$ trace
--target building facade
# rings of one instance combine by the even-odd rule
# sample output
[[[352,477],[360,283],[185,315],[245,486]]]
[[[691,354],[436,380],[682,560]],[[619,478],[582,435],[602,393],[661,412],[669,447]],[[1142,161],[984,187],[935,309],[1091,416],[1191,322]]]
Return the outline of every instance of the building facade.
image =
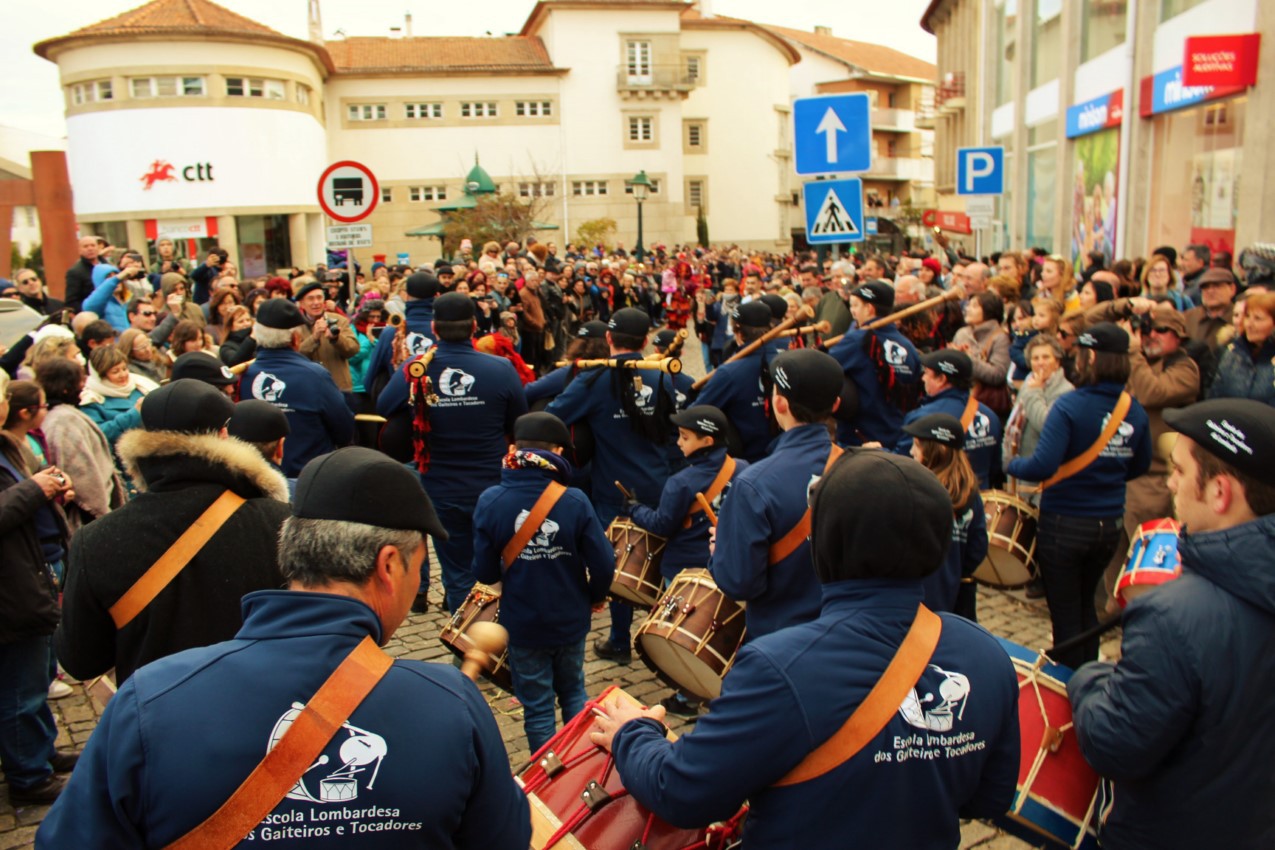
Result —
[[[1075,0],[933,0],[920,24],[938,37],[936,144],[936,185],[939,209],[950,211],[957,232],[969,232],[965,199],[956,192],[956,152],[961,147],[1000,145],[1006,149],[1006,192],[996,199],[992,227],[962,239],[968,251],[1039,246],[1074,258],[1098,250],[1109,258],[1145,256],[1158,245],[1208,244],[1215,250],[1235,252],[1257,240],[1270,240],[1275,216],[1275,158],[1256,117],[1275,104],[1275,51],[1270,40],[1275,8],[1258,0]],[[1192,49],[1201,58],[1225,54],[1229,63],[1256,68],[1256,82],[1237,85],[1187,85],[1182,77]],[[1210,48],[1193,38],[1226,35],[1221,53],[1199,53]]]
[[[135,247],[163,236],[177,238],[190,254],[217,242],[239,257],[245,276],[323,260],[325,219],[316,201],[316,181],[328,162],[356,159],[376,173],[382,195],[371,217],[374,245],[364,252],[420,262],[439,256],[441,244],[407,235],[439,221],[438,208],[462,196],[465,176],[477,159],[503,190],[536,202],[537,219],[553,229],[541,239],[570,242],[580,223],[608,217],[617,223],[617,239],[631,247],[637,230],[637,207],[625,182],[644,170],[654,185],[642,211],[646,244],[694,241],[701,210],[713,241],[769,250],[787,249],[804,226],[791,159],[790,101],[827,83],[888,88],[881,113],[895,122],[880,144],[900,163],[920,156],[923,144],[902,115],[928,84],[933,67],[889,50],[855,66],[850,60],[872,46],[716,16],[675,0],[542,0],[514,36],[480,38],[412,35],[410,18],[404,36],[318,40],[317,3],[312,2],[312,41],[289,38],[205,0],[156,0],[138,9],[35,46],[36,53],[58,65],[66,98],[68,157],[80,228]],[[913,198],[909,183],[925,184],[925,168],[884,164],[869,196]],[[800,37],[838,43],[839,57],[807,80],[794,70],[825,58]]]

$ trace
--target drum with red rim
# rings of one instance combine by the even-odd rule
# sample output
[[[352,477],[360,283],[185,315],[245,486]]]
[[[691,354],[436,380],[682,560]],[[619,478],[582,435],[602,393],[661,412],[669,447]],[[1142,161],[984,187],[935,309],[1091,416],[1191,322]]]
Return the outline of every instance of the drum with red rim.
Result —
[[[1117,600],[1122,608],[1137,595],[1179,577],[1181,573],[1181,564],[1178,549],[1180,526],[1173,518],[1161,518],[1142,523],[1138,526],[1125,563],[1118,575],[1114,591]]]

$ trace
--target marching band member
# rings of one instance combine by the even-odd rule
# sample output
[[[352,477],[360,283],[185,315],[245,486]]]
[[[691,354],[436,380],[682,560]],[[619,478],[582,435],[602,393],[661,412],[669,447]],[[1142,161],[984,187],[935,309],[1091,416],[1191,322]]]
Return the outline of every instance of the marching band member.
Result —
[[[763,372],[766,368],[768,352],[761,347],[747,356],[721,365],[703,387],[695,403],[715,407],[723,412],[740,438],[740,458],[752,463],[766,456],[768,446],[773,438],[767,416]],[[772,312],[764,302],[755,300],[737,306],[731,316],[737,350],[757,340],[771,328]]]
[[[925,403],[904,417],[904,436],[895,444],[894,453],[905,454],[910,453],[912,441],[907,426],[925,417],[940,413],[949,414],[958,419],[965,437],[963,448],[969,462],[977,473],[979,488],[988,489],[994,474],[1000,471],[1001,426],[999,416],[972,396],[973,364],[968,354],[953,348],[947,348],[920,356],[923,368],[922,379],[926,397]]]

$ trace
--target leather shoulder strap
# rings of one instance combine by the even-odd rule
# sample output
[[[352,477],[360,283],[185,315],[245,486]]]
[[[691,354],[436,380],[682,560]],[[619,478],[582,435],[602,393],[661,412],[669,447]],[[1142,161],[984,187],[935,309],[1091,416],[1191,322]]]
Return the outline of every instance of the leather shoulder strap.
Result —
[[[901,705],[909,690],[915,686],[934,652],[941,633],[942,619],[921,604],[911,628],[882,676],[873,687],[865,699],[834,735],[810,753],[787,774],[775,783],[776,787],[796,784],[817,778],[847,762],[878,735]]]
[[[130,622],[169,585],[243,503],[246,499],[227,489],[218,497],[108,611],[118,630]]]
[[[1107,446],[1124,420],[1131,406],[1132,396],[1126,391],[1121,393],[1106,425],[1095,442],[1084,452],[1061,465],[1056,473],[1038,486],[1041,491],[1080,472],[1094,461]]]
[[[811,530],[811,510],[808,506],[798,523],[778,541],[771,546],[768,552],[768,564],[773,565],[782,561],[790,555],[809,537]],[[828,471],[836,460],[843,453],[843,449],[834,443],[831,448],[830,453],[822,474],[826,475]]]
[[[279,803],[309,768],[346,721],[392,666],[394,660],[380,649],[369,635],[347,656],[313,696],[283,736],[225,803],[196,828],[168,846],[165,850],[228,850],[241,842]]]
[[[978,400],[971,390],[965,407],[960,417],[960,421],[963,432],[967,432],[977,413],[979,404]]]
[[[567,488],[559,482],[551,481],[542,492],[532,507],[524,522],[502,550],[503,569],[509,569],[538,530],[553,507]]]
[[[732,477],[736,467],[736,460],[728,454],[721,468],[708,488],[703,494],[706,500],[710,504],[719,496]],[[695,514],[704,510],[697,499],[691,506],[682,524],[682,528],[689,528]]]

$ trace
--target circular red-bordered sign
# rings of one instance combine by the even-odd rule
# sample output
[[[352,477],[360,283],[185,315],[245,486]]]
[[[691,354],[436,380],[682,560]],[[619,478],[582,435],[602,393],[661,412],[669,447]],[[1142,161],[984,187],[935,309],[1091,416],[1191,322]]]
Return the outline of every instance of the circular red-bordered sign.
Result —
[[[323,211],[332,219],[346,223],[361,221],[372,213],[379,202],[380,193],[378,182],[369,168],[359,162],[347,160],[333,163],[322,174],[318,183],[318,200]]]

